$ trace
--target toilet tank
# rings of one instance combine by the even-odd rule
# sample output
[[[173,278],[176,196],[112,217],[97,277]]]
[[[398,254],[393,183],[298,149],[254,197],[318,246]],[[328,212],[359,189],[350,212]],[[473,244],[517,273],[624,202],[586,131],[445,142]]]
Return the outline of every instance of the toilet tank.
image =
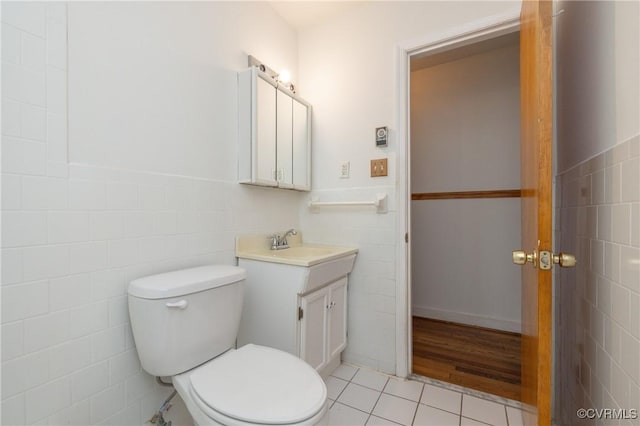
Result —
[[[171,376],[191,369],[234,347],[241,316],[244,285],[246,274],[245,269],[228,265],[208,265],[145,277],[131,281],[128,290],[129,310],[134,339],[143,369],[154,376]]]

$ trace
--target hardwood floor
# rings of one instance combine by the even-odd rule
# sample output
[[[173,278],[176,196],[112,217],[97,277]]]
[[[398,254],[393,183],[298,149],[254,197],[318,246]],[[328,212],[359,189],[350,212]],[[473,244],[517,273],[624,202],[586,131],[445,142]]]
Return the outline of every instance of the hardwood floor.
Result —
[[[520,401],[521,365],[521,338],[520,334],[418,317],[413,317],[413,373]]]

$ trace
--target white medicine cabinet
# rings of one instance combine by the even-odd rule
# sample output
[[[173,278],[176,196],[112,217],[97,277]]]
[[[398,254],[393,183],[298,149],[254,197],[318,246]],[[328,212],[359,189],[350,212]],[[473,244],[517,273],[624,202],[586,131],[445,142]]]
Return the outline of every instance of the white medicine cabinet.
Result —
[[[238,74],[239,112],[239,183],[275,187],[305,191],[309,191],[311,187],[310,181],[311,105],[291,92],[288,88],[280,85],[271,77],[254,66]]]

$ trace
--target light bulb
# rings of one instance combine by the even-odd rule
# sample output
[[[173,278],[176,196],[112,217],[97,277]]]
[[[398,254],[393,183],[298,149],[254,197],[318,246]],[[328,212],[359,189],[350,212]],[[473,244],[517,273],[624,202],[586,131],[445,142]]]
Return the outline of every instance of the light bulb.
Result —
[[[291,74],[288,70],[284,69],[286,70],[282,70],[278,76],[278,80],[285,84],[291,81]]]

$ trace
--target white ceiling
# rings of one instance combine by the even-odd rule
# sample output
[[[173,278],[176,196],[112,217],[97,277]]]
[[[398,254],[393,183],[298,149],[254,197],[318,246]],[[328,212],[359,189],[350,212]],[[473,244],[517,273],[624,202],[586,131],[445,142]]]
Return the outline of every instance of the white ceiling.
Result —
[[[329,18],[340,14],[360,5],[369,0],[328,1],[300,0],[302,1],[269,1],[270,4],[283,19],[298,31],[323,21]]]

